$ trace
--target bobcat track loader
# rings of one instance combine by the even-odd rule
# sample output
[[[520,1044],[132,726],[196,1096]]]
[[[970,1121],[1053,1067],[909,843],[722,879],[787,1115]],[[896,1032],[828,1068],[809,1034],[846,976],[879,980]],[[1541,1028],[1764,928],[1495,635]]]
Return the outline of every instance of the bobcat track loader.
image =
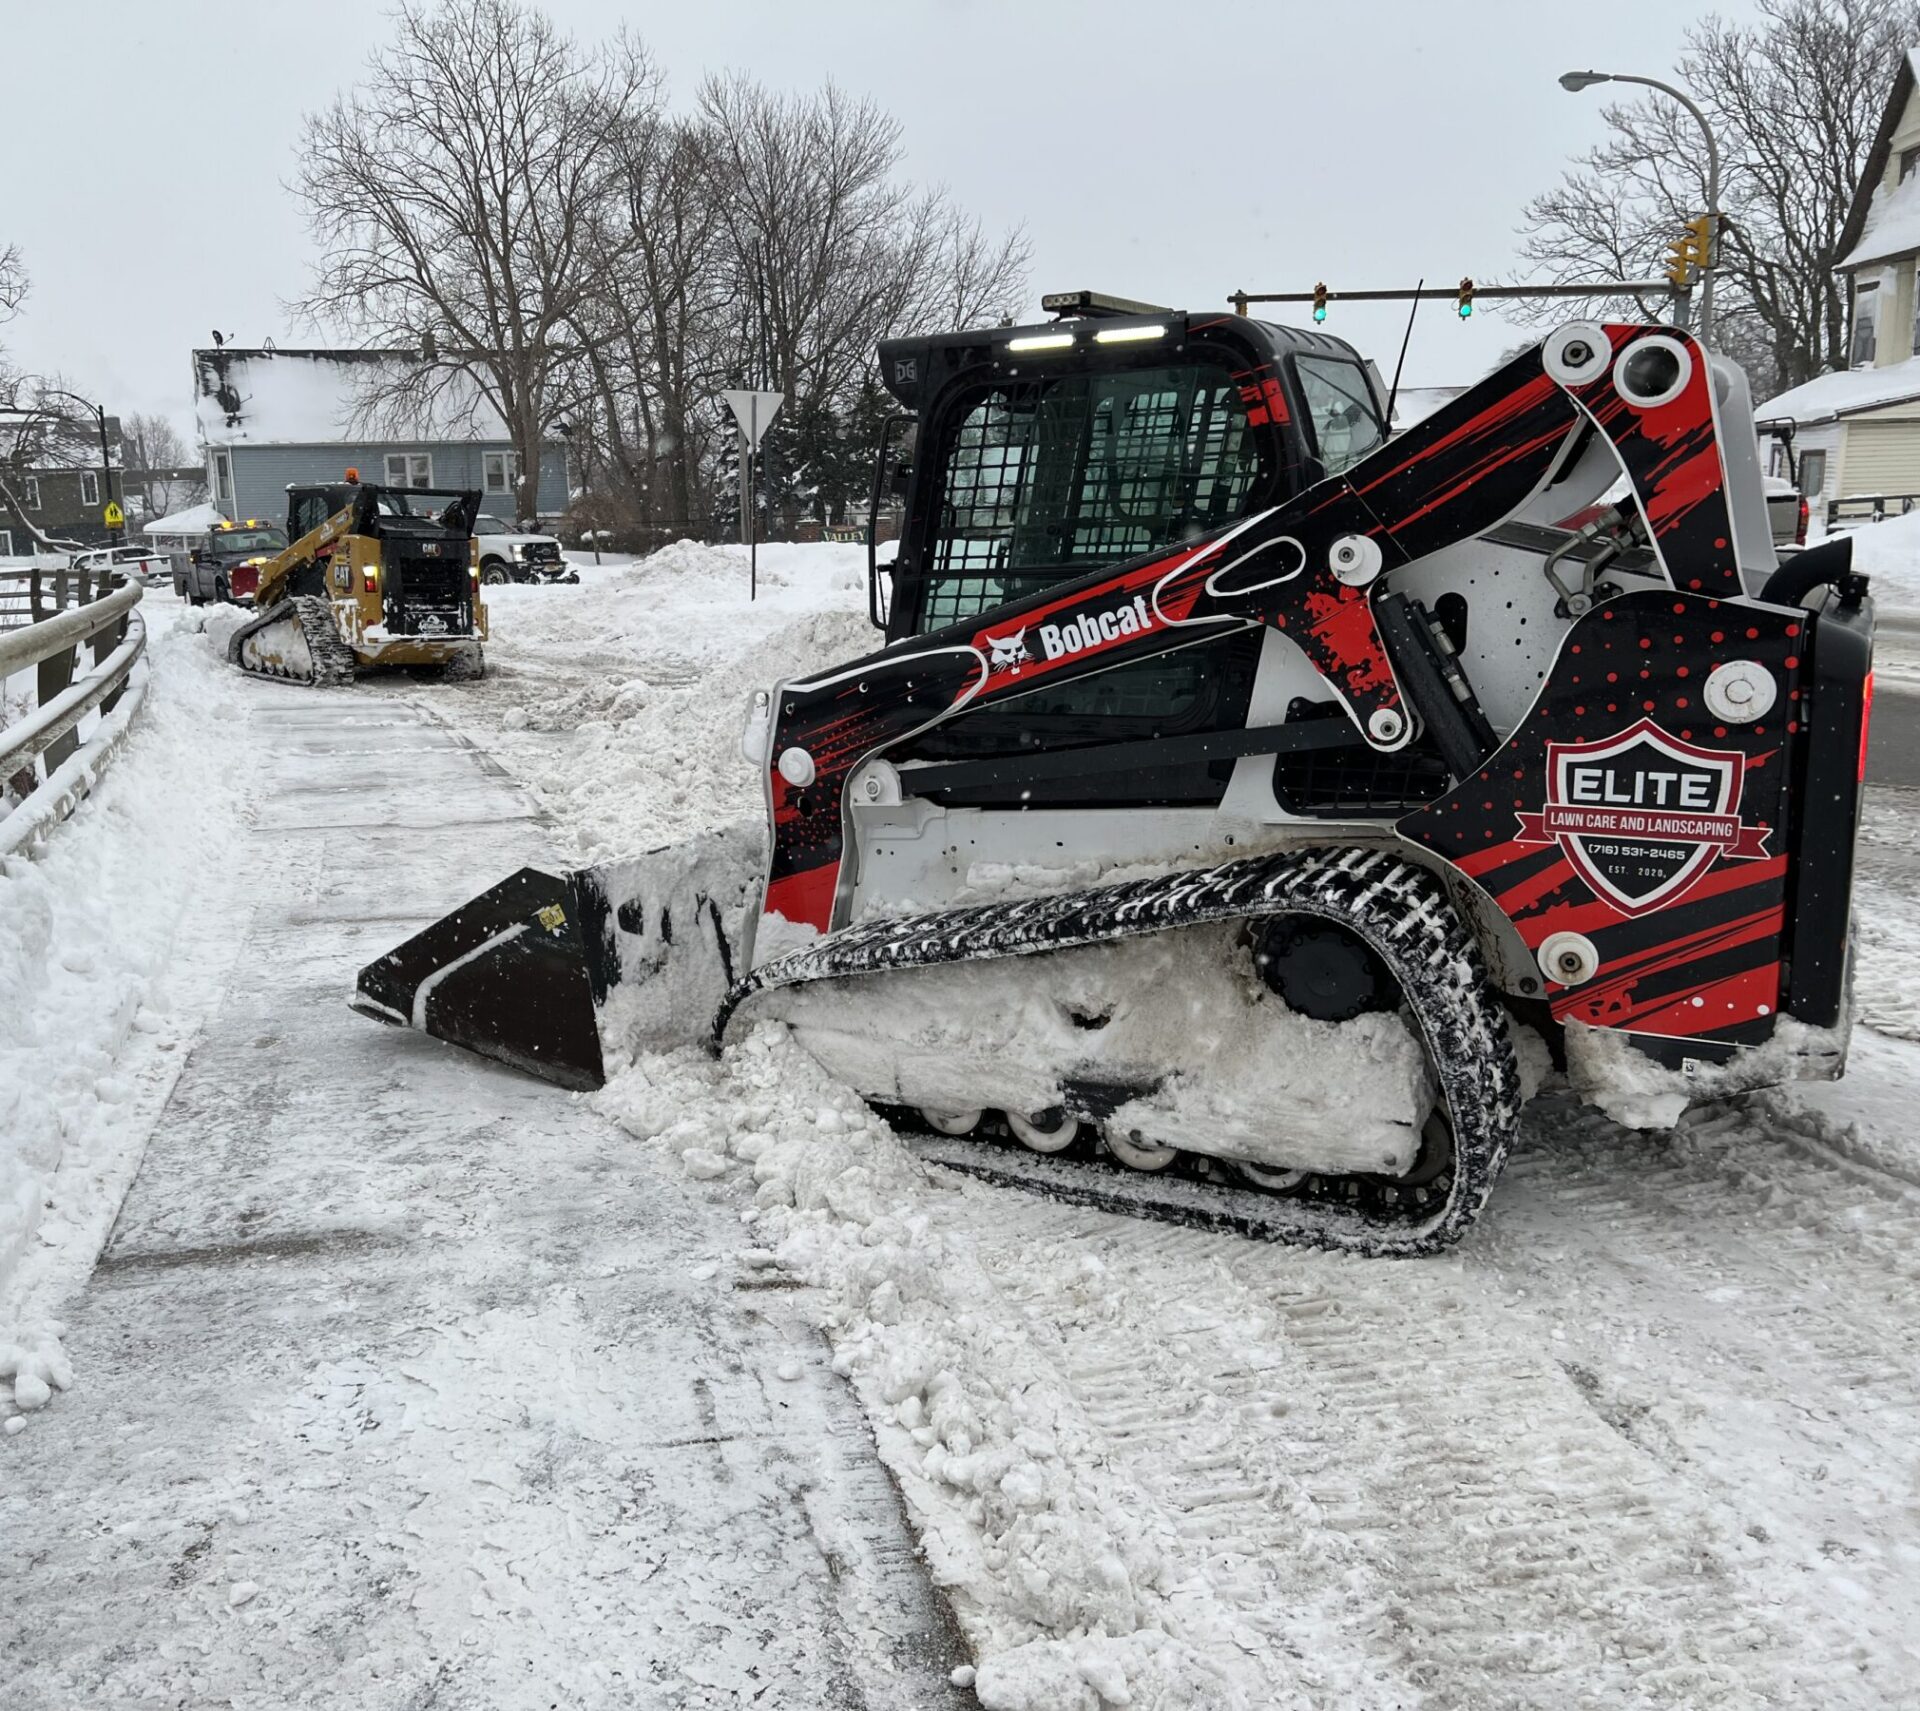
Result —
[[[359,483],[351,470],[343,484],[289,487],[289,547],[259,567],[254,615],[229,637],[228,658],[246,672],[327,687],[352,682],[357,669],[387,666],[443,667],[449,676],[478,677],[483,673],[487,615],[481,596],[472,529],[482,495],[475,491],[392,488]]]
[[[562,876],[525,869],[362,971],[355,1006],[581,1089],[630,1056],[774,1017],[859,1093],[935,1132],[921,1148],[948,1165],[1065,1198],[1355,1252],[1424,1254],[1458,1239],[1485,1201],[1514,1136],[1524,1095],[1520,1044],[1532,1029],[1597,1075],[1704,1096],[1841,1068],[1846,1037],[1850,889],[1870,680],[1872,609],[1843,542],[1775,563],[1744,376],[1677,329],[1570,323],[1396,438],[1368,369],[1340,340],[1234,316],[1106,311],[1096,299],[1056,322],[887,342],[881,371],[906,414],[885,437],[875,488],[905,495],[897,562],[869,586],[885,646],[756,694],[742,746],[764,782],[766,822]],[[1565,528],[1621,481],[1630,496]]]

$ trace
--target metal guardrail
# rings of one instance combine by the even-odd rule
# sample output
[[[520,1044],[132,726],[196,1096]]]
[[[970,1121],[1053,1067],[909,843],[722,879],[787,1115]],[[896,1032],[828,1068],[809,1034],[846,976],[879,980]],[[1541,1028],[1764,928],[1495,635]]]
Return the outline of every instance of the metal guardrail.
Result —
[[[1907,515],[1920,503],[1920,494],[1880,494],[1847,496],[1825,502],[1825,516],[1829,526],[1842,521],[1863,521],[1880,522],[1890,515]]]
[[[146,644],[145,623],[136,610],[144,589],[121,577],[58,568],[36,567],[0,573],[0,596],[24,594],[29,622],[0,625],[0,720],[11,721],[0,726],[0,803],[11,803],[0,812],[0,857],[27,849],[83,801],[101,771],[123,745],[148,687],[144,668],[134,676]],[[14,680],[32,670],[35,686],[25,711],[15,715]],[[91,654],[89,669],[77,676],[83,647]],[[99,717],[84,735],[79,727],[97,710]],[[0,614],[22,603],[0,599]]]

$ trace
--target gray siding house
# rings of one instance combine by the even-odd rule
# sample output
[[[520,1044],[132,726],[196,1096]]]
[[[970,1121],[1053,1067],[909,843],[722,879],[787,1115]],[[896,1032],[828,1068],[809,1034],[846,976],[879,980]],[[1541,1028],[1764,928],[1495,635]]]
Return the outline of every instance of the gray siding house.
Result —
[[[371,406],[371,395],[396,372],[416,366],[418,354],[410,351],[243,349],[229,346],[193,352],[196,419],[211,501],[225,516],[285,522],[287,486],[340,480],[350,467],[364,480],[396,486],[481,489],[484,510],[508,523],[517,521],[515,491],[519,468],[504,423],[463,375],[450,375],[433,403],[403,411]],[[537,516],[556,520],[568,506],[566,447],[557,440],[543,446],[537,480]]]

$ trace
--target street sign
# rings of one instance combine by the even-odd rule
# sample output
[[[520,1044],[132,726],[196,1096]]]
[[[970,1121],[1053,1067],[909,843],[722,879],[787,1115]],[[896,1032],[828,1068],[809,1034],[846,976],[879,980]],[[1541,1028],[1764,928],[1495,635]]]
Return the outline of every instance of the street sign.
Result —
[[[754,526],[753,510],[755,487],[754,474],[755,452],[784,399],[784,393],[747,390],[724,390],[723,394],[738,424],[742,449],[740,468],[740,504],[742,539],[749,547],[750,573],[750,600],[757,598],[757,531]]]
[[[104,508],[103,517],[104,526],[110,529],[118,529],[124,525],[124,514],[121,506],[118,502],[109,501]]]
[[[750,449],[756,448],[784,400],[784,393],[747,390],[725,390],[723,394]]]

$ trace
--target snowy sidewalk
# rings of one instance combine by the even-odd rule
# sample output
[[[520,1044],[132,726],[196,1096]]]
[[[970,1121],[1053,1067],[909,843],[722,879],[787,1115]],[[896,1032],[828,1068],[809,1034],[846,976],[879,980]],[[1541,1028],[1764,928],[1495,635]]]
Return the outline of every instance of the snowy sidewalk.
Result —
[[[0,1533],[10,1544],[0,1666],[12,1705],[427,1706],[948,1706],[964,1699],[945,1680],[959,1659],[854,1403],[782,1274],[751,1265],[734,1206],[556,1091],[350,1014],[343,998],[357,966],[517,864],[543,856],[544,835],[515,787],[434,716],[450,688],[320,695],[255,685],[251,726],[267,753],[247,872],[221,876],[258,904],[228,989],[169,1101],[98,1269],[66,1320],[84,1386],[0,1446]]]

